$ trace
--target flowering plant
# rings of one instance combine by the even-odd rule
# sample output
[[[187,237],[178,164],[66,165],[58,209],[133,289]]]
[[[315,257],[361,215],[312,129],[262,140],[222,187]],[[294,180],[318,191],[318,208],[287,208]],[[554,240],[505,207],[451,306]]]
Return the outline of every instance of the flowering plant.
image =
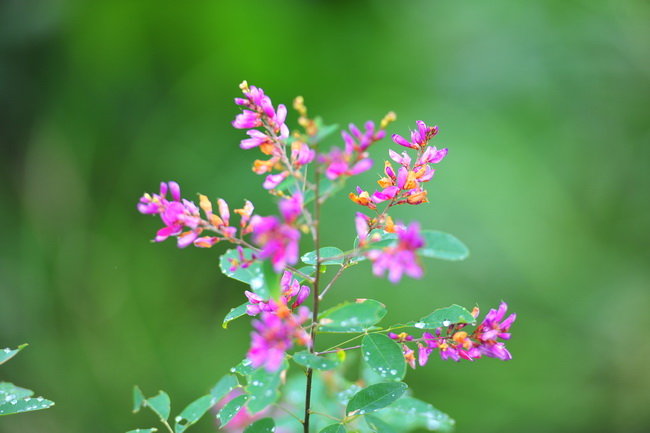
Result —
[[[230,310],[223,322],[224,328],[238,317],[253,316],[250,348],[246,356],[205,395],[188,405],[170,424],[170,398],[164,391],[147,399],[136,386],[134,393],[134,411],[146,406],[155,412],[168,432],[181,433],[211,410],[216,411],[219,427],[227,431],[266,432],[320,431],[324,433],[365,432],[404,432],[420,428],[436,431],[450,431],[455,421],[431,405],[415,398],[403,381],[408,367],[425,366],[436,351],[442,360],[471,361],[484,357],[512,359],[504,344],[516,315],[506,316],[507,305],[502,302],[497,309],[491,309],[478,325],[479,309],[468,310],[457,305],[436,309],[422,318],[388,326],[379,326],[388,309],[378,300],[359,299],[322,309],[326,297],[344,271],[368,259],[376,276],[398,283],[406,276],[420,279],[423,275],[422,257],[461,261],[469,255],[466,246],[456,238],[440,231],[422,230],[417,222],[406,224],[394,221],[390,212],[397,206],[426,204],[428,200],[425,184],[433,179],[436,165],[445,159],[448,150],[431,144],[439,129],[420,120],[407,138],[394,134],[391,141],[404,148],[401,153],[389,149],[376,192],[357,187],[348,197],[363,209],[348,219],[357,232],[351,249],[324,246],[321,237],[321,207],[352,177],[373,167],[368,150],[386,136],[386,129],[396,116],[391,112],[377,125],[369,120],[362,129],[352,124],[341,133],[343,146],[324,151],[322,143],[337,127],[324,125],[320,118],[310,118],[301,96],[294,100],[300,128],[291,132],[286,124],[287,108],[282,104],[276,107],[262,89],[243,82],[240,86],[244,96],[234,100],[242,110],[231,124],[247,132],[240,144],[241,149],[258,149],[264,157],[253,162],[253,172],[264,176],[262,187],[278,200],[278,215],[264,216],[256,214],[254,204],[246,200],[234,213],[223,199],[212,200],[200,194],[197,203],[183,198],[176,182],[162,183],[158,194],[144,194],[137,206],[140,213],[160,215],[163,225],[153,238],[157,243],[174,236],[179,247],[209,248],[222,241],[233,246],[219,258],[222,273],[249,286],[242,294],[242,304]],[[320,334],[340,335],[340,341],[328,348],[317,345]],[[311,238],[312,250],[300,255],[300,239]],[[359,364],[359,374],[348,371]],[[149,432],[155,429],[138,429],[133,432]]]

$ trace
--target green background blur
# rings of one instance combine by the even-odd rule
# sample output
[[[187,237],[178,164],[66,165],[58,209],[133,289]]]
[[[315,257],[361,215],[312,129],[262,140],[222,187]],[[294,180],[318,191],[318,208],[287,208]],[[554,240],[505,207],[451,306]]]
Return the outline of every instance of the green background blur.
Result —
[[[206,390],[247,351],[249,324],[245,319],[222,331],[220,321],[230,307],[242,303],[242,286],[219,275],[216,258],[225,247],[178,250],[173,241],[155,245],[149,243],[160,221],[137,214],[135,204],[143,191],[156,191],[160,180],[177,180],[189,198],[197,191],[238,205],[244,197],[254,201],[263,215],[273,210],[250,167],[258,152],[238,149],[243,133],[230,127],[240,80],[263,87],[277,105],[303,94],[311,112],[340,125],[380,118],[390,109],[399,115],[389,132],[405,133],[418,118],[441,126],[436,144],[451,149],[430,187],[430,205],[398,210],[398,219],[453,233],[468,244],[473,254],[465,263],[428,261],[426,278],[396,286],[372,276],[367,263],[346,274],[328,302],[353,297],[372,297],[392,307],[387,322],[408,320],[452,303],[488,308],[505,299],[519,316],[509,345],[514,361],[435,362],[408,375],[414,392],[457,419],[459,432],[650,432],[650,328],[649,193],[650,5],[643,0],[451,1],[195,1],[170,8],[166,2],[125,0],[106,2],[5,0],[0,5],[0,224],[0,347],[29,342],[31,346],[0,370],[0,377],[33,389],[58,403],[52,410],[0,418],[0,433],[119,432],[155,424],[154,416],[130,414],[132,384],[140,384],[149,396],[161,388],[171,393],[174,412]],[[343,194],[326,206],[325,243],[346,248],[353,236],[353,205]],[[372,186],[376,170],[349,183]],[[388,142],[375,146],[373,155],[382,162]],[[196,427],[196,433],[215,431],[209,420]]]

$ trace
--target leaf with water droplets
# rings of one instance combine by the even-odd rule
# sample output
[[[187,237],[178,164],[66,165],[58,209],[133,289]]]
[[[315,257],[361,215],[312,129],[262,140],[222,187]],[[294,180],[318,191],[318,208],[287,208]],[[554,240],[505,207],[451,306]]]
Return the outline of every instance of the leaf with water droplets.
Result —
[[[446,414],[440,411],[428,403],[413,397],[403,397],[381,411],[377,416],[390,425],[400,426],[400,430],[426,429],[430,431],[447,432],[453,431],[456,422]]]
[[[381,409],[389,405],[401,397],[409,386],[402,382],[389,382],[371,385],[363,389],[351,398],[347,405],[346,412],[348,416],[357,415],[361,415]]]
[[[275,430],[275,421],[271,418],[263,418],[253,423],[247,427],[244,431],[244,433],[273,433]]]
[[[425,246],[416,252],[421,256],[446,260],[456,261],[466,259],[469,255],[469,250],[461,241],[452,235],[443,232],[431,230],[423,230],[421,234],[425,242]]]
[[[347,302],[327,310],[320,314],[319,319],[319,332],[347,333],[364,332],[370,329],[386,315],[387,311],[385,306],[381,303],[377,301],[368,299],[358,299],[353,303]]]
[[[33,391],[13,385],[12,383],[6,382],[0,382],[0,403],[8,401],[26,398],[33,396]]]
[[[362,341],[362,355],[364,360],[368,365],[378,376],[384,380],[388,380],[399,381],[403,379],[406,373],[406,364],[401,347],[396,342],[385,335],[381,334],[367,334]]]
[[[263,267],[263,262],[259,261],[255,261],[245,268],[239,267],[232,269],[232,265],[230,259],[239,260],[239,252],[235,249],[228,249],[220,258],[220,268],[223,274],[229,277],[250,285],[251,289],[257,294],[263,298],[268,299],[270,295],[270,287],[265,277],[265,273]],[[243,252],[245,259],[250,259],[253,253],[252,249],[244,248]]]
[[[247,307],[251,303],[247,302],[239,306],[232,308],[229,312],[225,317],[223,321],[222,326],[225,330],[228,326],[229,322],[247,314]]]
[[[245,389],[249,396],[247,406],[251,413],[254,414],[263,410],[268,406],[276,401],[279,397],[278,389],[281,383],[281,377],[283,372],[288,366],[285,360],[282,367],[274,372],[269,372],[263,367],[259,368],[252,373]]]
[[[320,249],[320,257],[322,265],[341,265],[343,262],[343,257],[339,257],[345,253],[342,250],[336,247],[324,247]],[[312,251],[303,255],[301,259],[305,264],[312,265],[316,265],[316,251]],[[333,259],[327,259],[331,257]]]
[[[194,401],[187,406],[175,419],[175,433],[182,433],[190,426],[198,421],[213,405],[217,403],[217,399],[211,395],[205,395]]]
[[[344,425],[339,423],[335,424],[332,424],[322,429],[319,433],[346,433],[346,430]]]
[[[252,367],[252,363],[251,362],[248,358],[244,358],[241,362],[231,369],[231,373],[236,373],[240,375],[241,376],[246,377],[250,376],[255,369]]]
[[[248,398],[248,396],[244,394],[236,397],[224,405],[222,409],[218,412],[217,418],[220,423],[220,427],[222,428],[227,425],[230,421],[242,408],[246,402]]]
[[[128,431],[128,432],[125,433],[153,433],[158,431],[159,430],[155,428],[143,429],[139,428],[137,429]]]
[[[337,360],[328,358],[321,356],[316,355],[307,351],[301,351],[294,354],[292,359],[297,363],[303,366],[314,369],[321,370],[330,370],[335,368],[339,366],[340,362]]]
[[[225,397],[228,393],[240,385],[239,384],[237,377],[229,374],[222,377],[216,385],[210,390],[210,394],[218,401]]]
[[[447,327],[454,324],[465,324],[474,323],[475,319],[469,311],[463,307],[455,304],[449,307],[437,309],[417,322],[410,322],[409,325],[421,329],[434,329],[442,327]]]
[[[167,420],[169,417],[171,409],[171,403],[168,394],[163,391],[159,391],[157,395],[146,400],[145,400],[144,404],[157,414],[161,420]]]
[[[54,405],[54,402],[40,397],[36,398],[27,398],[5,401],[0,404],[0,416],[13,414],[32,411],[46,409]]]
[[[8,348],[0,349],[0,365],[6,362],[13,357],[24,348],[28,345],[27,344],[23,344],[14,349]]]

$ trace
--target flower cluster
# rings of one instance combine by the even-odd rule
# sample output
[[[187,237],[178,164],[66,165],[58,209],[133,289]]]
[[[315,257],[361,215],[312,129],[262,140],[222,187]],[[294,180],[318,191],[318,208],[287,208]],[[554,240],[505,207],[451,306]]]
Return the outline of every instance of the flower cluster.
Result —
[[[244,81],[240,86],[245,98],[235,98],[235,103],[244,108],[232,123],[235,128],[242,129],[248,129],[247,134],[249,138],[243,139],[240,143],[240,147],[244,149],[250,149],[258,147],[263,154],[270,157],[266,160],[256,160],[253,165],[253,171],[258,174],[267,174],[263,186],[266,190],[272,190],[282,183],[295,170],[309,163],[314,159],[315,153],[305,142],[297,140],[291,144],[291,151],[289,155],[286,148],[286,141],[289,136],[289,130],[285,123],[287,112],[286,106],[281,104],[275,109],[270,98],[258,87],[250,86]],[[264,128],[262,131],[254,128]],[[275,170],[280,172],[271,173]]]
[[[254,216],[251,221],[254,228],[253,233],[253,240],[261,248],[257,256],[261,260],[270,259],[276,272],[282,272],[288,264],[294,264],[298,259],[298,244],[300,237],[300,232],[294,225],[303,208],[303,199],[301,193],[296,193],[293,197],[281,200],[279,206],[283,220],[275,216],[262,217],[258,216]]]
[[[395,205],[406,204],[416,205],[428,202],[427,193],[422,184],[431,180],[435,171],[430,164],[436,164],[443,160],[447,153],[447,149],[439,149],[428,146],[428,141],[437,134],[438,130],[437,126],[429,127],[422,121],[417,122],[418,129],[411,132],[412,142],[408,141],[396,134],[392,135],[393,142],[418,151],[414,162],[409,154],[405,152],[401,154],[391,150],[389,152],[390,158],[400,166],[396,171],[390,161],[385,161],[384,170],[385,176],[377,181],[381,189],[371,194],[357,186],[357,194],[350,193],[350,199],[356,203],[373,210],[377,209],[377,204],[388,201],[387,209]]]
[[[343,176],[347,177],[359,174],[368,170],[372,167],[373,161],[369,158],[368,149],[372,144],[384,138],[386,134],[383,128],[376,130],[374,122],[369,121],[365,123],[363,132],[353,124],[349,124],[349,132],[343,130],[341,133],[344,143],[344,149],[335,147],[328,153],[319,155],[319,161],[325,168],[325,174],[328,179],[335,180]],[[382,126],[387,122],[382,120]]]
[[[302,211],[303,203],[302,195],[298,193],[289,198],[281,200],[279,205],[282,219],[275,216],[264,217],[253,214],[254,208],[253,204],[247,200],[242,208],[233,210],[240,216],[239,236],[237,236],[238,228],[230,225],[231,214],[228,204],[222,199],[217,200],[218,214],[214,213],[211,201],[205,195],[199,195],[200,207],[204,215],[203,219],[198,208],[192,201],[181,199],[180,186],[175,182],[161,183],[160,194],[145,193],[138,204],[138,210],[145,214],[159,214],[165,226],[157,232],[154,240],[159,243],[171,236],[177,237],[179,247],[183,248],[193,243],[197,247],[209,248],[222,239],[239,245],[240,257],[233,266],[247,267],[252,260],[244,257],[241,244],[247,244],[242,238],[251,233],[254,243],[259,246],[255,253],[254,259],[270,259],[276,272],[282,272],[288,264],[294,264],[298,258],[298,244],[301,232],[294,226]],[[210,236],[199,236],[205,231],[212,232]],[[171,200],[166,196],[171,192]]]
[[[420,228],[418,223],[413,222],[408,227],[396,226],[397,242],[394,246],[389,246],[382,249],[371,249],[365,253],[366,257],[372,261],[373,267],[373,273],[378,276],[382,276],[388,270],[388,280],[395,283],[400,281],[404,273],[413,278],[420,278],[423,274],[423,270],[416,254],[416,251],[424,246],[424,241],[420,234]],[[358,223],[358,229],[361,228],[360,238],[365,230],[362,224]]]
[[[285,304],[278,303],[276,311],[262,312],[259,319],[252,322],[254,330],[251,334],[251,347],[247,355],[254,369],[263,366],[269,371],[277,371],[280,367],[287,351],[293,347],[294,342],[301,346],[309,346],[311,341],[310,336],[301,325],[310,318],[310,310],[306,307],[299,307],[294,314]]]
[[[144,214],[159,214],[165,226],[157,232],[154,241],[161,242],[172,236],[177,237],[177,244],[181,249],[193,243],[197,247],[209,248],[221,239],[233,239],[237,231],[235,227],[230,226],[230,213],[227,203],[222,199],[218,199],[219,216],[213,213],[211,202],[204,196],[200,194],[200,206],[205,215],[205,219],[201,217],[199,209],[194,202],[181,198],[180,186],[175,182],[161,183],[159,194],[144,193],[137,206],[138,210]],[[246,201],[243,208],[234,211],[241,216],[240,227],[242,235],[250,233],[254,228],[249,224],[254,207],[251,202]],[[219,236],[199,236],[205,230],[211,231]],[[171,193],[171,200],[166,196]]]
[[[256,294],[250,291],[245,291],[245,294],[248,299],[249,303],[247,307],[247,314],[253,316],[257,315],[262,312],[277,312],[280,306],[286,306],[290,305],[290,309],[294,309],[301,305],[309,297],[310,289],[307,285],[301,285],[298,280],[293,277],[293,273],[289,271],[285,271],[280,282],[281,294],[279,300],[267,300]],[[290,303],[292,298],[294,303]]]
[[[504,319],[507,309],[507,304],[503,301],[497,310],[491,308],[481,324],[470,334],[462,330],[467,324],[452,324],[445,328],[437,328],[434,333],[424,332],[421,338],[416,340],[413,336],[406,333],[397,334],[389,333],[389,337],[401,343],[406,361],[415,369],[416,357],[414,351],[405,343],[417,340],[418,352],[418,364],[423,367],[428,361],[430,355],[434,350],[438,350],[442,359],[458,361],[462,359],[473,361],[484,356],[505,360],[513,359],[511,355],[501,340],[509,340],[511,335],[509,330],[516,317],[514,313]],[[477,319],[480,310],[475,307],[471,314]]]

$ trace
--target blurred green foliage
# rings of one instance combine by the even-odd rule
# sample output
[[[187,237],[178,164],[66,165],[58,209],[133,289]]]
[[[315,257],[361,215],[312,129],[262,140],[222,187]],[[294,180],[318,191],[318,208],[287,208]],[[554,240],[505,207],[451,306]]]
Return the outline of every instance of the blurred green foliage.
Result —
[[[98,2],[52,0],[0,2],[0,219],[3,229],[0,253],[0,343],[9,347],[28,341],[33,349],[2,369],[2,378],[36,388],[58,403],[49,411],[0,419],[0,433],[121,432],[155,420],[130,413],[132,385],[169,392],[177,410],[204,392],[246,353],[249,325],[244,319],[223,330],[219,324],[228,309],[243,302],[242,286],[219,274],[218,255],[226,248],[177,250],[173,242],[149,244],[159,222],[136,213],[135,204],[141,192],[156,190],[159,180],[178,180],[188,197],[198,192],[239,204],[244,197],[253,200],[262,214],[274,210],[249,168],[257,152],[238,150],[241,133],[229,127],[237,109],[232,103],[242,79],[264,88],[277,104],[303,94],[312,113],[338,124],[378,120],[391,108],[399,115],[389,132],[405,132],[419,118],[442,127],[436,143],[451,149],[430,187],[431,204],[401,210],[400,219],[456,234],[473,253],[462,263],[430,261],[423,281],[405,280],[399,288],[371,276],[367,262],[346,274],[329,302],[344,299],[352,286],[356,296],[377,298],[391,307],[389,321],[408,320],[450,303],[491,308],[504,298],[519,315],[509,347],[515,359],[507,363],[488,359],[473,363],[434,362],[409,374],[409,382],[418,395],[458,419],[458,432],[649,432],[650,347],[645,332],[650,326],[649,181],[650,7],[646,1],[589,0],[524,2],[467,0],[360,1],[288,0],[249,2],[198,1],[174,5],[149,0]],[[352,240],[354,205],[343,196],[325,208],[327,244],[346,248]],[[358,184],[371,186],[375,172],[357,178]],[[197,425],[196,432],[215,431],[210,420]],[[374,148],[381,165],[388,143]]]

